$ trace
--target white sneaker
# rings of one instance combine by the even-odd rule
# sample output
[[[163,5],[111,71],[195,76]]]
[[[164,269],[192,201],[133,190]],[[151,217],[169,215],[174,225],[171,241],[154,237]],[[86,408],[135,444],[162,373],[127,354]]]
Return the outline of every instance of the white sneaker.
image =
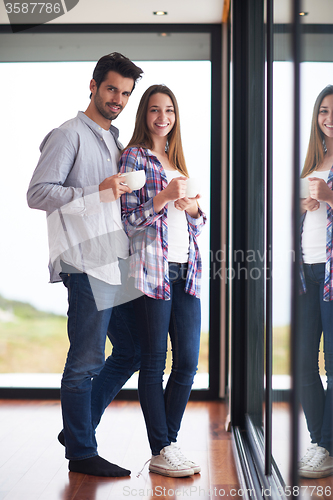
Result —
[[[200,472],[201,471],[201,467],[191,460],[184,456],[176,442],[172,442],[170,446],[172,447],[176,455],[184,465],[188,467],[193,469],[194,473],[195,474]]]
[[[159,474],[172,477],[184,477],[189,476],[195,474],[192,468],[185,465],[181,461],[177,456],[173,447],[170,445],[163,448],[160,452],[160,454],[155,456],[153,455],[150,461],[149,468],[150,471]]]
[[[299,474],[301,477],[312,478],[321,478],[329,476],[333,474],[333,458],[325,448],[317,446],[317,450],[312,458],[309,462],[299,469]]]
[[[315,443],[311,443],[307,450],[305,454],[300,460],[298,463],[298,467],[300,468],[307,464],[313,457],[315,454],[318,448],[318,445]]]

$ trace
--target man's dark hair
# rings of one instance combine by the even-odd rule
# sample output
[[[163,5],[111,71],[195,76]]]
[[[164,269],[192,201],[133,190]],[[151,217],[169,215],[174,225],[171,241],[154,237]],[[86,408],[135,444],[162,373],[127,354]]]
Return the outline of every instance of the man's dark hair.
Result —
[[[136,82],[142,77],[143,70],[137,66],[129,59],[123,55],[117,52],[112,53],[104,56],[99,59],[95,67],[93,74],[93,78],[97,85],[97,90],[101,84],[106,78],[108,72],[113,71],[119,73],[122,77],[126,78],[130,78],[134,80],[132,91],[134,90]]]

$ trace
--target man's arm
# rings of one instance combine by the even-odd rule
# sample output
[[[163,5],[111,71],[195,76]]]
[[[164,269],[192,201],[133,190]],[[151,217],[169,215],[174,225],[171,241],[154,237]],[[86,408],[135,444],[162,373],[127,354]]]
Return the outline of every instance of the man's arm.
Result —
[[[74,145],[67,137],[63,131],[58,128],[52,131],[43,144],[40,159],[31,179],[27,194],[28,207],[44,210],[50,213],[66,205],[71,213],[84,214],[88,214],[92,209],[95,213],[100,210],[99,203],[99,185],[81,187],[63,186],[74,164],[77,152]]]
[[[44,210],[50,213],[61,208],[62,213],[77,215],[91,215],[99,212],[101,208],[100,202],[112,202],[119,198],[124,192],[132,192],[127,186],[123,185],[121,177],[117,174],[106,178],[99,184],[81,187],[65,186],[66,180],[74,164],[79,148],[79,136],[71,134],[70,140],[61,129],[55,129],[43,142],[41,156],[30,183],[27,195],[28,205],[32,208]],[[84,183],[84,169],[80,178],[80,183]]]

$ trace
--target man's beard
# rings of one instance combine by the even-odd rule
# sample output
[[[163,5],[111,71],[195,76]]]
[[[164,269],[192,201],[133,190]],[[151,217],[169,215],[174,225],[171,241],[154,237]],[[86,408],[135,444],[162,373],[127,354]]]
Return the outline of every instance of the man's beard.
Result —
[[[116,119],[121,112],[123,108],[122,106],[117,105],[119,109],[118,112],[114,112],[110,110],[108,110],[106,106],[111,105],[113,104],[111,103],[107,103],[103,104],[97,93],[94,97],[94,101],[96,108],[101,115],[106,119],[111,121]]]

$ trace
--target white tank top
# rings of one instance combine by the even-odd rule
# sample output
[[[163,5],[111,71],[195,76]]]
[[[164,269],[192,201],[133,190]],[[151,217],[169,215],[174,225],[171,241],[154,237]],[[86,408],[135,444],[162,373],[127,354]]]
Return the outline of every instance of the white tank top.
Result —
[[[185,211],[181,211],[175,208],[173,200],[167,204],[168,210],[168,262],[186,263],[188,261],[189,241],[189,236],[186,216]],[[168,182],[169,184],[172,179],[183,175],[178,171],[165,170]]]
[[[312,212],[308,211],[307,210],[304,222],[302,237],[302,245],[303,261],[307,264],[323,263],[326,262],[326,233],[327,211],[327,206],[326,202],[320,202],[320,208]],[[308,177],[314,177],[322,179],[327,182],[330,170],[325,171],[318,171],[312,172]]]

